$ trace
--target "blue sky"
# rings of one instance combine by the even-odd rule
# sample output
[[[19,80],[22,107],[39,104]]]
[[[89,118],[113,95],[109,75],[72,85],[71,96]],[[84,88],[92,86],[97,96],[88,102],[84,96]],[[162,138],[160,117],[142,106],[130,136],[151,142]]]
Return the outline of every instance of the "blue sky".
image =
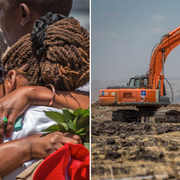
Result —
[[[133,77],[136,75],[144,74],[148,71],[150,59],[150,55],[153,48],[160,40],[162,36],[180,26],[180,1],[178,0],[137,0],[91,0],[91,75],[92,81],[102,79],[107,80]],[[165,77],[180,77],[180,45],[177,48],[173,50],[167,58],[165,65]]]

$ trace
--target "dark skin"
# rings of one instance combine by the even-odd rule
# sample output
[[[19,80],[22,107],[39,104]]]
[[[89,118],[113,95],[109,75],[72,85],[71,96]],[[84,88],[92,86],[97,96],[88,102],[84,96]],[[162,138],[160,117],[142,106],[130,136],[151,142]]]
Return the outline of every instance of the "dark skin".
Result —
[[[23,164],[23,163],[32,159],[37,159],[44,158],[56,151],[56,150],[60,148],[67,143],[79,144],[82,143],[80,137],[76,135],[73,135],[68,133],[56,132],[55,132],[50,134],[43,137],[42,138],[40,134],[32,136],[17,140],[10,141],[6,143],[4,143],[0,145],[0,177],[2,177],[8,174]],[[13,91],[10,94],[13,99],[14,95],[13,92],[14,92],[20,88],[24,88],[22,86],[29,82],[28,81],[23,75],[15,73],[17,72],[13,70],[11,70],[8,74],[6,79],[1,83],[0,84],[0,97],[3,97],[9,91]],[[1,122],[0,125],[1,129],[4,129],[4,126]],[[18,107],[18,103],[16,106]],[[8,155],[7,157],[7,153],[8,151]]]
[[[74,143],[76,144],[82,142],[78,136],[65,134],[58,132],[56,132],[39,139],[40,135],[36,135],[32,136],[22,139],[11,141],[0,145],[0,178],[6,175],[21,165],[25,162],[33,158],[45,158],[53,152],[67,143]],[[29,105],[48,105],[52,96],[51,90],[45,87],[22,87],[16,90],[13,89],[7,90],[8,95],[4,97],[0,100],[0,117],[5,116],[8,118],[7,134],[6,135],[10,136],[13,128],[15,119],[21,114],[22,114]],[[25,4],[21,4],[14,8],[10,7],[7,0],[0,0],[0,23],[6,40],[9,46],[11,46],[20,38],[26,34],[32,31],[34,21],[43,15],[38,12],[34,9],[29,9]],[[53,105],[55,107],[65,107],[73,109],[80,107],[88,108],[89,104],[89,98],[87,94],[80,93],[75,91],[73,92],[57,92]],[[0,141],[3,141],[4,128],[2,124],[0,126]],[[7,84],[5,88],[1,87],[0,91],[5,94],[4,89],[9,86]],[[32,151],[30,151],[30,147],[32,147]],[[75,103],[71,103],[72,100]]]
[[[17,42],[20,38],[33,30],[33,25],[36,20],[40,18],[43,14],[41,14],[35,10],[34,9],[30,9],[27,5],[23,3],[19,5],[15,6],[10,5],[8,1],[9,0],[0,0],[0,5],[1,11],[0,18],[1,30],[2,28],[4,38],[9,46],[11,46]]]
[[[24,2],[16,6],[13,6],[9,4],[8,0],[0,0],[0,23],[4,38],[9,46],[11,46],[18,41],[18,39],[32,31],[34,22],[42,16],[45,15],[38,11],[34,8],[29,8]],[[19,89],[12,94],[10,93],[5,97],[0,100],[0,117],[4,116],[8,118],[8,122],[6,134],[7,138],[11,135],[14,125],[15,119],[26,110],[27,107],[31,105],[44,105],[48,106],[49,103],[52,96],[52,92],[45,87],[37,87],[32,88],[26,87]],[[63,107],[71,109],[83,108],[86,109],[89,105],[89,93],[80,92],[74,91],[56,91],[56,97],[52,106],[58,108]],[[0,128],[0,142],[3,142],[4,129]],[[39,88],[42,92],[40,94]],[[44,96],[41,94],[46,94]],[[18,102],[18,107],[16,106]]]
[[[81,143],[79,136],[60,132],[55,132],[50,134],[43,137],[42,138],[40,134],[36,135],[30,136],[26,138],[15,140],[9,141],[11,142],[4,143],[0,145],[0,160],[1,158],[0,165],[0,176],[1,178],[8,174],[23,164],[23,163],[28,161],[32,159],[40,159],[45,158],[47,157],[58,149],[62,147],[67,143],[70,143],[77,144]],[[8,155],[7,157],[7,153],[8,151]]]
[[[52,96],[52,93],[50,89],[38,86],[39,87],[33,86],[24,86],[22,87],[17,89],[10,93],[6,96],[0,99],[0,117],[8,117],[8,125],[6,129],[6,137],[10,137],[11,134],[14,126],[14,120],[20,115],[31,105],[41,105],[48,106],[49,103]],[[73,93],[75,92],[68,92],[70,93],[65,92],[61,92],[58,96],[56,93],[54,101],[51,106],[58,108],[62,107],[69,108],[74,110],[78,108],[79,107],[86,109],[89,105],[89,100],[88,93],[84,92],[84,94],[81,92]],[[2,143],[3,142],[4,126],[0,126],[0,143]],[[69,102],[69,99],[73,99],[71,100]],[[18,99],[21,98],[21,100]],[[76,100],[79,99],[78,101]]]

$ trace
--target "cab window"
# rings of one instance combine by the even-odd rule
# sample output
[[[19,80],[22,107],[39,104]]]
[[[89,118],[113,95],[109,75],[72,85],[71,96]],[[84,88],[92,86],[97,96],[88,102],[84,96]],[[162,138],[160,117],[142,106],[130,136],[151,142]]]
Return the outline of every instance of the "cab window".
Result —
[[[129,86],[134,86],[134,78],[132,78],[131,80],[130,78]]]

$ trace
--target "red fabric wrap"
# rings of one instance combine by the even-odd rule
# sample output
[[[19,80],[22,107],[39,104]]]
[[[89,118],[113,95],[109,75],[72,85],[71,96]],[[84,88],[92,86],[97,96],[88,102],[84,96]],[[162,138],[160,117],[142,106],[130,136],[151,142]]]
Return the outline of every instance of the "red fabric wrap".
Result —
[[[89,180],[89,166],[90,162],[89,157],[89,152],[83,145],[79,144],[69,144],[69,143],[64,146],[46,158],[39,166],[36,171],[34,175],[33,180]]]

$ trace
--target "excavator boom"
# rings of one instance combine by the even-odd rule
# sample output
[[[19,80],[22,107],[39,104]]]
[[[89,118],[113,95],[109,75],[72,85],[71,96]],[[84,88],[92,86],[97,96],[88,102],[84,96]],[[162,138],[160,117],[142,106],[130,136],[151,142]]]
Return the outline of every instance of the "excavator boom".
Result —
[[[164,64],[166,59],[170,52],[180,44],[180,27],[177,28],[171,32],[163,36],[160,42],[156,47],[151,57],[151,59],[149,67],[149,74],[148,85],[150,89],[158,89],[158,85],[161,73],[162,72],[162,76],[164,76],[164,72],[161,71],[163,70],[163,64]]]

